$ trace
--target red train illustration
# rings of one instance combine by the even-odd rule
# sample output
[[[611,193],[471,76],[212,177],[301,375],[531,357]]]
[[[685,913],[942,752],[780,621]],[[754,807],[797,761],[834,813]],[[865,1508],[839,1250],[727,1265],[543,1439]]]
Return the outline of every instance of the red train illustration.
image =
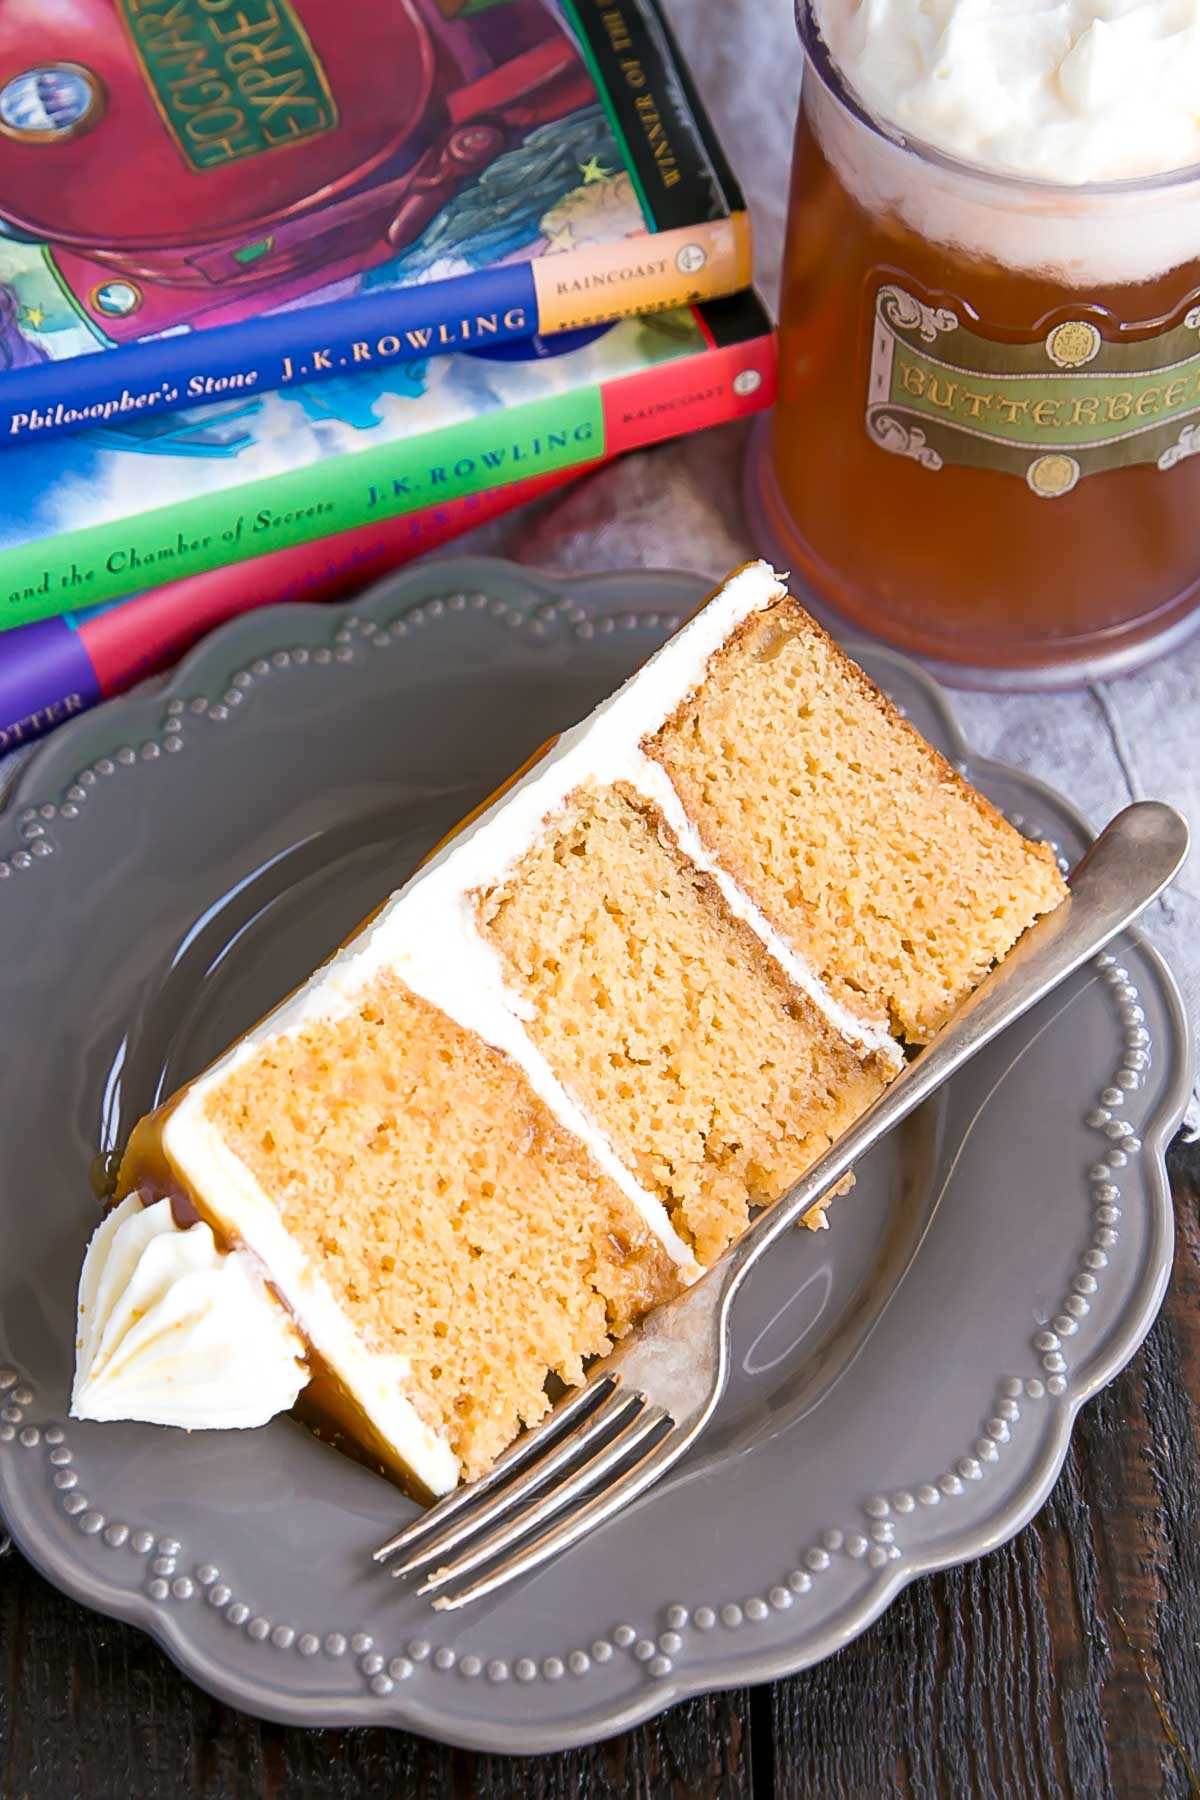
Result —
[[[571,37],[545,0],[69,0],[10,6],[0,2],[0,217],[9,233],[45,243],[63,287],[101,334],[118,343],[183,325],[220,325],[288,302],[397,255],[459,190],[532,129],[592,103],[596,94]]]

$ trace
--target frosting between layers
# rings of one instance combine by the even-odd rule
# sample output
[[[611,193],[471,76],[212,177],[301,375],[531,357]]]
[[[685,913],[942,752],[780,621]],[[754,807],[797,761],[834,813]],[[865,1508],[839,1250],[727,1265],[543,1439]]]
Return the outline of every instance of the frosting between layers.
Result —
[[[180,1230],[166,1198],[145,1209],[134,1193],[106,1216],[89,1243],[79,1283],[76,1373],[70,1409],[74,1418],[97,1420],[135,1419],[190,1428],[258,1426],[292,1406],[309,1379],[303,1342],[283,1308],[271,1298],[256,1262],[243,1251],[222,1252],[204,1221]]]
[[[705,850],[666,774],[640,747],[703,681],[709,660],[745,619],[785,596],[787,588],[764,562],[741,569],[688,624],[620,689],[426,864],[328,964],[190,1087],[164,1124],[163,1147],[173,1165],[214,1214],[261,1260],[314,1348],[421,1482],[437,1494],[454,1485],[459,1469],[449,1446],[426,1426],[399,1390],[405,1360],[372,1352],[350,1327],[322,1276],[287,1234],[270,1200],[250,1171],[234,1156],[204,1115],[205,1095],[269,1041],[345,1015],[377,974],[392,972],[420,997],[512,1059],[559,1122],[576,1137],[623,1193],[689,1281],[702,1272],[691,1251],[675,1232],[660,1201],[638,1182],[558,1080],[523,1026],[532,1009],[506,988],[500,957],[477,929],[473,895],[504,877],[579,788],[625,782],[660,810],[686,855],[717,883],[725,900],[789,977],[858,1049],[900,1063],[900,1050],[887,1032],[863,1023],[830,995],[814,971],[781,939],[758,908]]]
[[[368,1347],[350,1324],[324,1276],[287,1231],[275,1207],[247,1166],[234,1154],[205,1115],[197,1083],[166,1123],[162,1143],[172,1162],[209,1208],[268,1270],[304,1338],[421,1483],[436,1495],[447,1492],[457,1483],[460,1465],[449,1445],[423,1421],[402,1390],[411,1367],[408,1357]],[[218,1429],[223,1421],[214,1417],[209,1424]]]
[[[624,778],[657,807],[687,860],[715,882],[731,914],[748,926],[795,987],[803,991],[843,1036],[867,1053],[878,1055],[898,1070],[905,1060],[899,1045],[886,1029],[871,1025],[836,999],[814,972],[811,965],[783,939],[758,906],[708,851],[663,767],[639,751]]]
[[[840,1032],[864,1050],[903,1060],[891,1034],[862,1020],[834,998],[809,964],[786,944],[750,899],[706,851],[664,770],[640,748],[702,683],[710,659],[748,617],[787,596],[786,584],[761,560],[738,571],[690,622],[585,721],[562,736],[551,751],[461,833],[453,837],[386,905],[365,931],[265,1022],[262,1038],[340,1016],[375,975],[386,968],[460,1024],[515,1058],[547,1104],[577,1133],[654,1229],[672,1233],[659,1202],[634,1182],[595,1127],[584,1119],[520,1026],[531,1010],[504,982],[499,958],[477,931],[472,894],[501,880],[578,789],[625,782],[660,809],[688,857],[718,881],[729,905]]]

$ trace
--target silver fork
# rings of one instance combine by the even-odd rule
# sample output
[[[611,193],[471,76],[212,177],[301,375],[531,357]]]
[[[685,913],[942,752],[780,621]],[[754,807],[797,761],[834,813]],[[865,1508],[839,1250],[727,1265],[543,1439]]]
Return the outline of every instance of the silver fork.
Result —
[[[1002,1031],[1088,960],[1144,910],[1173,879],[1188,852],[1188,828],[1180,813],[1160,802],[1138,802],[1117,815],[1080,862],[1070,880],[1070,900],[1032,927],[936,1036],[789,1192],[758,1217],[726,1255],[681,1296],[647,1315],[586,1382],[505,1452],[486,1475],[442,1500],[375,1551],[375,1561],[406,1552],[394,1576],[429,1570],[417,1592],[435,1594],[434,1607],[455,1609],[498,1589],[585,1537],[643,1492],[692,1446],[714,1411],[728,1378],[731,1305],[752,1267],[873,1145]],[[441,1590],[474,1575],[450,1594]]]

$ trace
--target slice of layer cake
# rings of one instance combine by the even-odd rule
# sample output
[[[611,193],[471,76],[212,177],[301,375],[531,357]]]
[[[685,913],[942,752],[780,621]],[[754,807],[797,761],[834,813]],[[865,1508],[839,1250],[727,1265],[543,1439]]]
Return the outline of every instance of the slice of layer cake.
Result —
[[[804,613],[766,564],[742,568],[639,673],[448,842],[307,984],[134,1132],[122,1165],[118,1205],[91,1242],[81,1284],[75,1415],[215,1427],[261,1423],[300,1396],[413,1488],[434,1495],[482,1471],[521,1428],[546,1412],[548,1377],[571,1383],[649,1308],[675,1295],[814,1162],[1024,929],[1065,894],[1049,848],[1026,842],[914,732]],[[262,1378],[247,1380],[249,1342]]]

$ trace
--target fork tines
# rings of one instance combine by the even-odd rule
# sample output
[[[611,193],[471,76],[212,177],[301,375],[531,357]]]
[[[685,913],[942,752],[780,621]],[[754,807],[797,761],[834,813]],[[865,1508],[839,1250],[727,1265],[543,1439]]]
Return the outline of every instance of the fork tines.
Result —
[[[378,1549],[374,1558],[381,1563],[400,1550],[408,1554],[391,1572],[400,1578],[422,1569],[429,1571],[417,1591],[429,1595],[489,1564],[496,1565],[454,1594],[439,1593],[433,1604],[442,1610],[458,1607],[513,1580],[576,1540],[617,1509],[628,1495],[647,1484],[673,1423],[668,1413],[636,1389],[623,1386],[615,1375],[605,1374],[564,1399],[538,1427],[517,1441],[482,1478],[445,1498]]]

